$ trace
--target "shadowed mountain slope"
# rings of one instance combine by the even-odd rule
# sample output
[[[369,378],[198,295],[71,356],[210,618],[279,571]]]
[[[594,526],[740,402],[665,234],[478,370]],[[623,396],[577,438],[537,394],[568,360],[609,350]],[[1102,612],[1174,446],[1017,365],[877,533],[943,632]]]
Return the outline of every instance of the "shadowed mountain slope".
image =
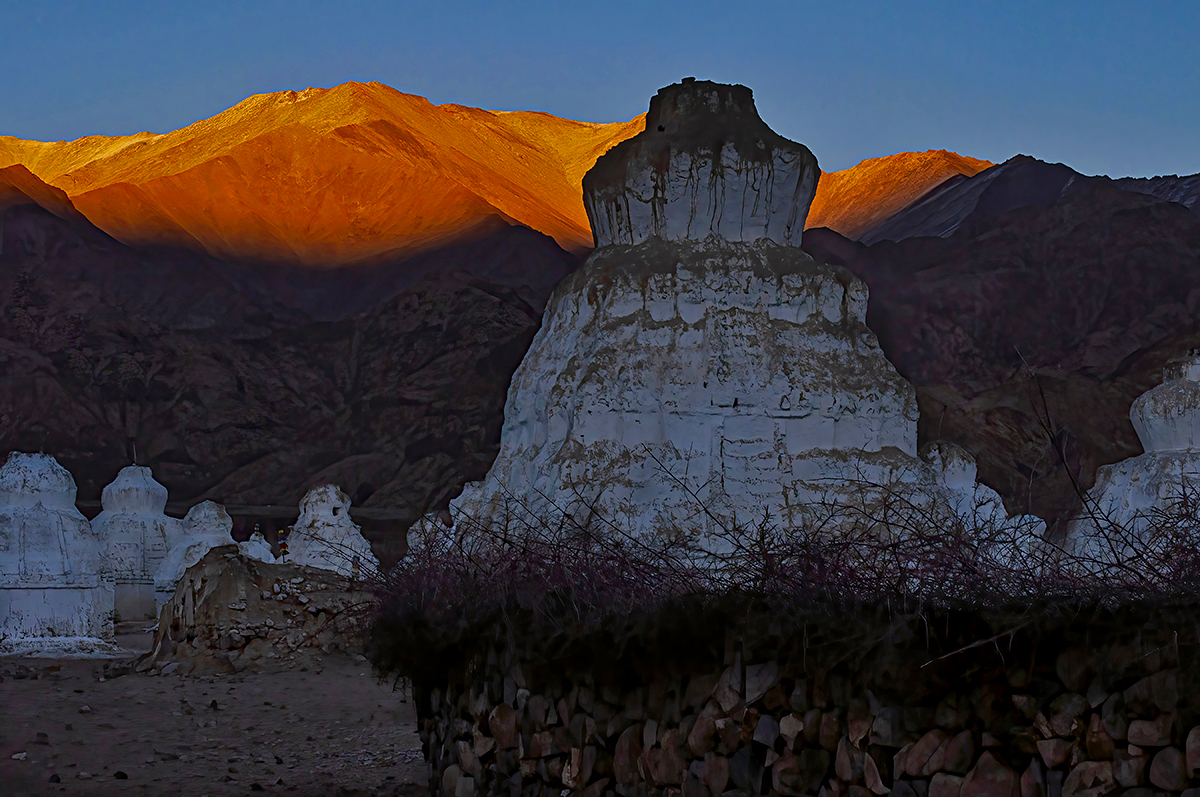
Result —
[[[58,197],[53,190],[26,179],[21,198],[7,169],[0,187],[7,206],[0,216],[0,450],[50,451],[74,474],[82,500],[92,500],[135,455],[181,501],[209,498],[230,503],[295,505],[307,488],[329,481],[342,485],[359,505],[398,508],[412,518],[447,501],[466,481],[482,477],[496,452],[507,383],[537,328],[548,290],[578,262],[547,236],[523,227],[504,227],[489,235],[400,262],[350,270],[322,271],[221,261],[186,248],[129,248],[84,220],[57,217],[29,195]]]
[[[1200,344],[1200,218],[1178,203],[1117,188],[1111,180],[1081,176],[1066,167],[1020,156],[931,196],[925,206],[943,202],[941,214],[916,215],[917,206],[889,222],[893,229],[940,230],[945,237],[917,236],[865,245],[826,229],[806,231],[805,248],[815,257],[847,266],[870,286],[868,321],[889,358],[918,389],[921,443],[940,437],[956,441],[978,457],[980,478],[1003,495],[1010,512],[1031,511],[1053,522],[1068,515],[1080,505],[1075,487],[1090,488],[1097,466],[1142,453],[1127,413],[1133,399],[1157,383],[1166,360]]]

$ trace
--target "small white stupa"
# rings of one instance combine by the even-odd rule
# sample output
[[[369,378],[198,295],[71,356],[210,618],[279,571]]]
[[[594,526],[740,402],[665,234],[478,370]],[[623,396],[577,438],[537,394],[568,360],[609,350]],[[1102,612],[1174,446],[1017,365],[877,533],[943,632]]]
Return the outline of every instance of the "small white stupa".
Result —
[[[156,610],[160,609],[172,597],[177,583],[187,569],[201,560],[209,550],[215,547],[237,544],[243,555],[274,562],[269,546],[238,543],[232,537],[233,521],[223,506],[212,501],[205,501],[192,507],[182,522],[183,528],[183,538],[174,545],[162,561],[154,575]]]
[[[113,651],[113,584],[101,576],[101,542],[75,504],[77,490],[71,474],[49,455],[13,452],[0,470],[0,652],[58,652],[66,654]]]
[[[363,536],[360,527],[349,517],[350,499],[337,485],[328,484],[310,490],[299,503],[300,515],[287,539],[288,547],[287,563],[332,570],[349,577],[356,577],[379,571],[379,563],[368,542]]]
[[[1082,513],[1068,525],[1063,548],[1082,560],[1082,566],[1094,568],[1118,564],[1143,554],[1162,554],[1165,540],[1157,515],[1173,513],[1186,493],[1194,499],[1200,487],[1200,355],[1194,350],[1186,356],[1169,361],[1164,369],[1164,382],[1134,400],[1129,415],[1145,453],[1099,468]]]
[[[153,478],[150,468],[133,465],[122,469],[114,481],[105,487],[102,493],[103,511],[92,520],[92,527],[103,544],[105,572],[115,581],[115,605],[118,620],[130,620],[157,617],[154,576],[164,557],[184,536],[183,523],[178,519],[167,516],[164,511],[167,500],[167,489]]]
[[[239,549],[244,556],[263,561],[272,562],[276,561],[270,545],[261,532],[254,530],[248,540],[238,542]]]

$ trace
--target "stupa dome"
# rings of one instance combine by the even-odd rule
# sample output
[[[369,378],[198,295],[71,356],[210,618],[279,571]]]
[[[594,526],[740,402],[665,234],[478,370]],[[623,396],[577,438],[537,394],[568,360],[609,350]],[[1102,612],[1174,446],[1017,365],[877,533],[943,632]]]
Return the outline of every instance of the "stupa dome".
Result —
[[[299,503],[300,515],[288,536],[288,554],[285,561],[294,564],[332,570],[347,576],[356,576],[378,571],[379,563],[368,542],[363,536],[360,527],[349,517],[350,499],[337,485],[327,484],[311,489]]]
[[[124,620],[157,616],[154,592],[154,574],[171,548],[183,538],[184,533],[182,521],[164,514],[168,490],[153,478],[150,468],[133,465],[122,469],[114,481],[105,487],[102,493],[103,511],[92,520],[92,527],[102,542],[106,571],[115,582],[115,603],[118,616]]]

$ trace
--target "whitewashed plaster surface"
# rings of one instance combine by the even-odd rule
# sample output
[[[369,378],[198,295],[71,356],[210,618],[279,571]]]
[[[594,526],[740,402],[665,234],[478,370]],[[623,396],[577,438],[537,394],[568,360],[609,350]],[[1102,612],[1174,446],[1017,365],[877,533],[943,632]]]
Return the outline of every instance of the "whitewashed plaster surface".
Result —
[[[1171,513],[1182,497],[1185,486],[1194,497],[1200,486],[1200,358],[1193,354],[1167,363],[1162,383],[1136,399],[1131,406],[1130,417],[1144,450],[1144,454],[1098,468],[1094,486],[1088,493],[1083,513],[1068,525],[1064,546],[1069,552],[1099,564],[1114,564],[1129,559],[1139,551],[1154,552],[1163,541],[1155,522],[1156,512]]]
[[[607,152],[585,178],[584,201],[597,247],[613,244],[639,244],[653,236],[666,240],[705,240],[714,235],[728,241],[751,242],[762,239],[799,247],[804,225],[820,174],[816,159],[806,147],[777,135],[758,117],[749,88],[701,81],[665,87],[652,99],[644,132]]]
[[[762,240],[752,244],[709,241],[704,243],[651,241],[636,247],[605,247],[560,285],[547,308],[543,324],[510,385],[498,458],[484,481],[469,485],[451,507],[456,517],[495,518],[524,513],[551,518],[560,510],[582,520],[594,501],[602,517],[635,534],[670,528],[710,532],[717,526],[752,525],[765,517],[784,525],[802,523],[811,501],[857,501],[863,482],[902,484],[963,503],[990,500],[1004,517],[998,496],[977,494],[973,466],[952,457],[945,476],[916,456],[916,391],[890,366],[865,322],[866,286],[844,269],[818,263],[801,250]]]
[[[164,511],[167,500],[167,489],[154,479],[150,467],[130,466],[121,470],[114,481],[105,487],[102,493],[103,511],[92,520],[92,527],[103,544],[105,571],[114,580],[116,611],[121,619],[137,619],[155,616],[154,575],[169,551],[184,537],[184,524],[178,519],[167,516]]]
[[[237,543],[242,554],[246,557],[268,562],[274,562],[275,558],[270,545],[259,531],[253,531],[249,539]]]
[[[8,652],[36,652],[48,645],[66,653],[112,648],[113,584],[101,577],[101,543],[88,522],[75,506],[76,486],[69,472],[46,454],[26,454],[14,451],[0,470],[0,650]]]
[[[338,486],[328,484],[310,490],[301,501],[299,517],[288,536],[288,553],[285,560],[289,563],[335,571],[349,577],[378,572],[379,562],[357,524],[350,517],[350,499]]]

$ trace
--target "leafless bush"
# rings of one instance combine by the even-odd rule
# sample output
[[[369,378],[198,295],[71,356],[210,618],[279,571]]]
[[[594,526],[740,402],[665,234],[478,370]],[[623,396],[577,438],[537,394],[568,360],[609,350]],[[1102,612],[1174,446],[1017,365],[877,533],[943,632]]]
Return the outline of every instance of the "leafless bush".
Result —
[[[1150,535],[1106,520],[1103,529],[1114,556],[1076,555],[1042,539],[1034,518],[1006,518],[991,506],[962,507],[915,491],[910,484],[881,484],[862,479],[839,483],[836,494],[805,506],[806,523],[795,528],[764,517],[752,525],[725,523],[697,505],[695,527],[661,529],[658,534],[636,537],[605,517],[598,501],[578,498],[568,509],[509,495],[506,510],[488,518],[460,518],[452,529],[424,520],[410,531],[410,554],[378,582],[384,598],[374,638],[377,663],[403,674],[441,666],[437,651],[452,651],[478,633],[494,639],[517,626],[545,640],[565,633],[579,637],[606,625],[620,625],[684,602],[696,607],[765,606],[778,617],[824,615],[882,606],[909,618],[930,609],[1016,610],[1021,614],[1053,607],[1187,600],[1200,596],[1200,502],[1189,484],[1177,503],[1149,514]]]

